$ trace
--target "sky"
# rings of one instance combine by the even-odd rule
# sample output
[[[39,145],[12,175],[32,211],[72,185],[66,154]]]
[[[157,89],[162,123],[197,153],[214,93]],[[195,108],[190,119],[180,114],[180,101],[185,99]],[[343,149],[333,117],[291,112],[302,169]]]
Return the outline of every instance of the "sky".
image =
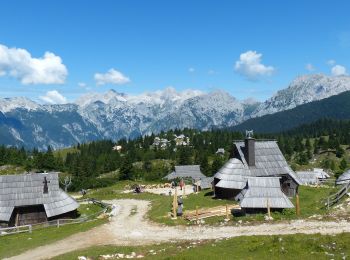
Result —
[[[34,0],[28,1],[2,0],[0,11],[0,98],[23,96],[42,103],[62,103],[71,102],[84,93],[93,92],[105,92],[110,89],[133,95],[163,89],[172,85],[176,90],[195,89],[207,92],[219,89],[226,91],[238,99],[254,98],[262,101],[270,97],[277,91],[286,87],[297,76],[312,73],[323,73],[329,75],[343,75],[350,71],[350,1],[277,1],[204,1],[172,1],[102,0],[48,1]]]

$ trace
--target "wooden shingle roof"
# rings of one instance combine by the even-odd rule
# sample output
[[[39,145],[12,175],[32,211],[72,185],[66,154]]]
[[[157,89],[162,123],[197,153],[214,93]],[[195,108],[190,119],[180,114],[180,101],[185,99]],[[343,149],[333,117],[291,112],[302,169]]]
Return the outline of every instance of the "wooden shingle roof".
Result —
[[[317,173],[313,171],[297,171],[296,174],[303,185],[313,184],[317,184],[319,182]]]
[[[279,177],[285,175],[289,175],[297,184],[301,184],[300,180],[289,166],[278,146],[276,141],[272,140],[266,141],[255,140],[255,166],[249,166],[245,158],[244,153],[245,146],[244,141],[239,141],[233,142],[238,153],[235,158],[231,158],[215,175],[214,177],[221,180],[217,183],[216,187],[235,189],[242,189],[245,185],[246,182],[245,177]]]
[[[280,182],[278,177],[247,177],[247,186],[236,196],[236,200],[240,201],[241,208],[267,208],[267,204],[272,208],[293,208],[294,206],[288,198],[282,191],[280,187]]]
[[[206,176],[201,172],[200,167],[199,165],[184,165],[180,166],[175,166],[175,171],[164,177],[169,180],[170,180],[178,178],[191,178],[194,180],[198,180],[206,178]]]
[[[15,207],[35,205],[43,205],[45,209],[47,217],[51,217],[63,214],[77,209],[79,205],[75,200],[59,188],[59,182],[58,173],[31,173],[33,174],[9,175],[4,175],[0,176],[0,221],[8,222],[10,219],[13,211]],[[47,181],[48,193],[43,193],[45,176]]]

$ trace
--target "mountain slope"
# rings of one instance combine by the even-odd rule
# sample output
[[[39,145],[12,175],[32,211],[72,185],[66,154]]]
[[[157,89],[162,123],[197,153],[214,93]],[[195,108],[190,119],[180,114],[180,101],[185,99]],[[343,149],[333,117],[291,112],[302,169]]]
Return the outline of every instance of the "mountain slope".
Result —
[[[36,147],[43,149],[50,145],[54,148],[60,148],[83,142],[99,139],[109,139],[132,138],[143,135],[174,129],[190,128],[204,130],[232,127],[251,118],[256,118],[256,121],[251,120],[239,127],[243,130],[251,125],[266,132],[287,129],[311,119],[321,117],[320,111],[314,111],[312,116],[308,112],[288,112],[283,116],[272,117],[267,121],[269,125],[260,125],[254,122],[266,122],[260,116],[288,110],[316,100],[322,100],[331,96],[350,90],[350,77],[346,76],[332,77],[318,74],[298,77],[290,84],[288,88],[280,91],[270,99],[262,103],[251,100],[240,101],[223,91],[215,91],[207,93],[196,90],[187,90],[180,92],[171,87],[163,90],[137,95],[128,95],[111,90],[105,93],[90,93],[82,96],[74,104],[54,105],[42,105],[22,97],[0,99],[0,143],[7,145],[24,146],[28,148]],[[343,118],[342,111],[332,105],[323,114],[336,118]],[[286,122],[284,116],[288,116],[293,119]]]
[[[259,117],[267,114],[271,114],[282,111],[294,108],[300,105],[314,101],[321,100],[328,97],[339,94],[346,91],[350,91],[350,77],[345,75],[341,76],[328,76],[321,74],[315,74],[311,75],[306,75],[298,77],[292,81],[288,88],[279,91],[272,97],[258,106],[256,110],[251,115],[251,117]]]
[[[298,106],[292,109],[265,116],[250,119],[232,128],[234,130],[243,131],[252,129],[258,133],[275,133],[285,131],[301,125],[313,122],[323,118],[342,119],[350,119],[350,91],[348,91],[343,93],[321,100]]]

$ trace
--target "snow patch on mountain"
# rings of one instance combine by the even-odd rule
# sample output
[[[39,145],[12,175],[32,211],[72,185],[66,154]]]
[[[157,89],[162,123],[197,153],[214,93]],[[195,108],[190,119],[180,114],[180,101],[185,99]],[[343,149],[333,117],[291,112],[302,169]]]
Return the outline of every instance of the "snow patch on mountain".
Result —
[[[0,111],[4,113],[8,112],[15,109],[18,109],[35,110],[41,107],[40,106],[40,105],[35,102],[30,100],[30,99],[23,97],[15,97],[13,98],[6,98],[0,99]]]
[[[14,138],[18,141],[22,142],[22,143],[24,142],[23,139],[22,139],[20,134],[15,128],[11,127],[9,128],[10,130],[10,132]]]

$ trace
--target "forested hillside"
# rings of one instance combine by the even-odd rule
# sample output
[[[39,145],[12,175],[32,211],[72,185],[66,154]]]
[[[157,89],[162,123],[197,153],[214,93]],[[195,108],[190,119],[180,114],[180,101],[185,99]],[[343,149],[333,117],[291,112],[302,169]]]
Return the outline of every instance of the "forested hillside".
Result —
[[[78,145],[67,150],[54,151],[49,147],[46,152],[28,151],[21,149],[0,147],[0,165],[13,165],[20,166],[29,171],[58,170],[73,177],[73,184],[69,189],[76,190],[87,188],[106,186],[118,180],[125,179],[148,180],[159,180],[173,169],[174,165],[200,164],[204,175],[213,176],[229,157],[233,141],[244,138],[243,133],[224,130],[201,132],[197,130],[186,129],[160,133],[157,137],[169,140],[167,146],[163,148],[153,144],[156,136],[152,135],[132,140],[121,140],[116,143],[107,140]],[[350,129],[350,121],[341,121],[324,119],[280,134],[255,134],[256,139],[261,138],[277,139],[281,150],[294,169],[299,169],[319,166],[328,169],[338,174],[348,168],[349,159]],[[173,137],[181,134],[189,138],[189,145],[177,145]],[[225,155],[216,154],[218,148],[225,148]],[[116,150],[117,145],[120,149]]]
[[[236,126],[232,127],[232,131],[243,131],[246,129],[253,129],[257,132],[262,133],[278,133],[292,129],[301,125],[314,122],[323,118],[340,119],[350,119],[350,92],[348,91],[335,96],[334,96],[318,101],[316,101],[298,106],[292,109],[256,118],[250,119]]]

